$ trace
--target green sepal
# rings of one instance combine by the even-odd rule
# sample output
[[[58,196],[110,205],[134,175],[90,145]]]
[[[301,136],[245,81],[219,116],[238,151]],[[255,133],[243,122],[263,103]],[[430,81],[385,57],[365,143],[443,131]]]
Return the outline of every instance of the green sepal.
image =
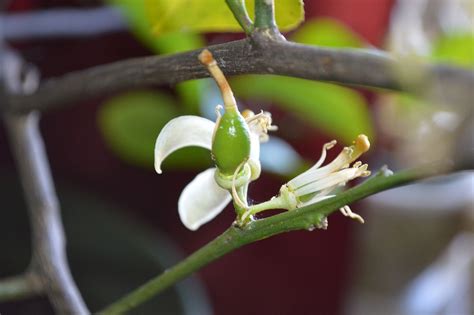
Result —
[[[233,175],[236,169],[245,161],[247,161],[250,155],[250,149],[251,145],[250,140],[250,132],[247,123],[241,114],[237,110],[227,109],[217,122],[212,145],[212,157],[219,171],[225,175]]]

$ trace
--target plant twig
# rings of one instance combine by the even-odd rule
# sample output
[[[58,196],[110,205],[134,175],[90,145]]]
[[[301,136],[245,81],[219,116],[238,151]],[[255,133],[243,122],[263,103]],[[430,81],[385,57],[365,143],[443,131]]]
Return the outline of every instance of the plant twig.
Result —
[[[261,29],[266,29],[275,30],[277,29],[277,25],[275,21],[274,2],[273,0],[255,0],[255,27]]]
[[[25,274],[20,275],[3,279],[0,280],[0,302],[26,298],[28,297],[37,295],[43,292],[43,288],[38,278],[34,273],[30,272],[26,272]]]
[[[416,181],[420,179],[432,176],[438,172],[438,168],[429,167],[421,169],[400,172],[394,175],[385,176],[385,170],[380,172],[360,185],[334,197],[306,207],[290,211],[252,222],[242,228],[235,226],[231,227],[215,239],[176,265],[168,269],[162,274],[154,278],[106,308],[100,313],[104,315],[124,313],[145,302],[157,294],[168,288],[177,282],[228,253],[244,245],[260,240],[268,238],[274,235],[295,230],[312,230],[316,227],[321,226],[324,218],[333,212],[346,205],[381,191]]]
[[[28,206],[32,232],[33,255],[31,268],[38,276],[43,288],[54,308],[58,314],[88,314],[85,304],[72,278],[68,265],[65,252],[64,230],[61,222],[59,206],[43,144],[38,127],[38,113],[33,112],[25,115],[5,114],[5,121],[10,138],[10,143],[16,160]]]
[[[254,29],[253,24],[248,14],[245,4],[245,0],[226,0],[227,5],[232,12],[235,18],[242,28],[247,35],[249,35],[253,30]]]
[[[252,39],[239,40],[209,47],[226,76],[242,74],[276,74],[315,80],[407,92],[417,95],[427,94],[438,100],[450,104],[471,104],[472,87],[474,83],[474,72],[460,68],[438,65],[427,65],[419,70],[425,73],[424,87],[401,85],[398,74],[392,70],[404,66],[385,53],[376,50],[334,49],[302,45],[289,42],[270,40],[254,32]],[[57,107],[67,106],[79,101],[128,89],[174,84],[187,80],[208,77],[210,73],[197,61],[197,56],[202,50],[194,51],[166,56],[135,58],[70,73],[61,77],[45,80],[36,92],[29,95],[7,95],[6,110],[21,112],[37,109],[43,111]]]
[[[18,169],[27,202],[32,233],[32,246],[33,250],[30,271],[35,276],[43,291],[47,295],[57,314],[85,314],[89,313],[71,275],[66,258],[64,232],[61,220],[59,206],[47,158],[38,125],[39,117],[38,111],[24,114],[5,113],[4,119],[10,139],[10,143]],[[34,67],[27,70],[16,55],[3,49],[0,53],[0,82],[5,84],[6,92],[26,93],[36,85],[33,81],[38,79]],[[18,278],[14,283],[19,290],[23,284]],[[0,89],[0,102],[4,101],[4,95]],[[28,84],[22,81],[28,79]]]

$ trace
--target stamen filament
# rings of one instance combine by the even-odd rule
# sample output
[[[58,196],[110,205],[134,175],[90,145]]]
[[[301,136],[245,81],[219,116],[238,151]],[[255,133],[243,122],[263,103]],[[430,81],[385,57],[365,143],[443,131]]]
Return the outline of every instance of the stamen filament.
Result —
[[[327,155],[327,151],[334,147],[337,143],[336,139],[332,141],[323,145],[322,152],[320,158],[313,167],[312,167],[308,170],[313,170],[318,168],[323,164],[325,160]]]
[[[238,193],[237,192],[235,183],[237,175],[240,171],[243,166],[247,161],[243,161],[237,168],[234,173],[232,180],[232,187],[231,192],[232,190],[232,196],[236,204],[242,209],[246,209],[248,208],[247,204],[243,202],[240,198]]]
[[[352,211],[348,205],[346,205],[339,209],[341,213],[345,216],[349,217],[358,221],[362,224],[365,223],[364,219],[359,215],[353,212]]]

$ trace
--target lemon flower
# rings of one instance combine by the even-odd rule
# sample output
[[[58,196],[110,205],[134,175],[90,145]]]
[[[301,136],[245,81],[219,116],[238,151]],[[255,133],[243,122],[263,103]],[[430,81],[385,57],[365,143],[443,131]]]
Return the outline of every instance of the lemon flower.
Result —
[[[316,203],[325,199],[333,197],[335,189],[358,177],[369,177],[368,165],[355,160],[370,148],[370,143],[366,135],[359,135],[351,146],[343,148],[340,154],[329,164],[322,166],[326,158],[327,151],[335,146],[336,140],[324,144],[321,156],[314,166],[280,187],[279,194],[268,201],[253,205],[247,203],[248,184],[259,177],[261,172],[260,157],[260,143],[268,140],[268,131],[277,129],[272,124],[271,114],[264,112],[256,114],[250,111],[239,112],[234,96],[227,81],[209,50],[203,50],[198,56],[201,63],[205,65],[221,91],[225,106],[218,105],[216,109],[217,119],[215,123],[207,119],[196,116],[183,116],[175,118],[165,125],[158,136],[155,146],[155,169],[157,173],[162,174],[161,164],[171,153],[183,147],[192,146],[202,147],[211,151],[211,155],[216,167],[210,168],[197,175],[183,190],[178,201],[178,210],[181,221],[189,230],[195,230],[218,215],[232,199],[237,216],[236,224],[242,226],[253,220],[253,215],[269,209],[282,209],[291,210]],[[352,212],[348,205],[338,209],[345,215],[364,223],[363,218]]]
[[[330,163],[323,167],[321,167],[326,158],[327,152],[330,149],[336,144],[335,140],[325,144],[323,147],[320,159],[309,169],[291,180],[287,183],[281,186],[279,195],[266,202],[250,207],[248,211],[242,217],[243,221],[249,216],[270,209],[284,209],[291,210],[318,202],[335,196],[332,192],[337,188],[358,177],[365,177],[370,175],[367,164],[362,164],[359,160],[351,166],[349,165],[370,148],[370,143],[368,139],[365,135],[359,135],[352,146],[348,147],[344,147],[340,154]],[[352,212],[348,205],[339,209],[343,214],[364,223],[363,218]]]
[[[271,124],[271,113],[263,112],[256,114],[250,111],[245,111],[243,116],[238,112],[234,97],[226,80],[209,51],[205,50],[199,56],[201,62],[205,64],[221,90],[224,99],[225,109],[224,115],[229,113],[237,118],[237,123],[244,124],[239,136],[245,140],[237,139],[237,147],[228,146],[228,142],[236,139],[239,125],[230,119],[230,124],[224,125],[223,121],[224,117],[221,113],[222,106],[218,105],[216,111],[218,117],[216,122],[197,116],[183,116],[173,119],[164,126],[157,138],[154,151],[155,169],[158,174],[162,173],[161,164],[171,153],[183,147],[192,146],[202,147],[212,151],[213,159],[218,167],[209,168],[196,176],[183,190],[178,201],[178,210],[181,221],[189,230],[195,230],[218,215],[233,198],[231,192],[235,192],[234,197],[238,203],[242,204],[243,208],[247,208],[246,191],[249,182],[256,179],[260,176],[261,168],[259,159],[260,151],[260,143],[268,140],[267,131],[276,129]],[[246,147],[245,138],[248,134],[249,147],[248,155],[244,152],[243,158],[235,159],[242,151],[241,145]],[[221,152],[221,157],[216,156],[219,148],[215,149],[216,143],[229,152]],[[241,199],[237,196],[235,187],[242,187],[244,193]],[[222,133],[223,126],[229,129],[224,131],[230,133],[229,137]]]
[[[206,170],[197,175],[183,190],[178,201],[178,209],[181,221],[189,230],[195,230],[218,215],[232,199],[230,192],[217,184],[215,178],[215,167]],[[197,116],[181,116],[172,120],[165,125],[157,138],[155,148],[155,169],[158,174],[162,174],[161,163],[173,152],[183,147],[194,146],[202,147],[211,150],[213,134],[216,125],[213,121]],[[251,135],[251,148],[249,162],[251,170],[250,178],[254,180],[259,177],[261,168],[259,159],[260,143],[268,139],[267,130],[272,129],[270,114],[265,112],[255,115],[248,112],[246,119]]]

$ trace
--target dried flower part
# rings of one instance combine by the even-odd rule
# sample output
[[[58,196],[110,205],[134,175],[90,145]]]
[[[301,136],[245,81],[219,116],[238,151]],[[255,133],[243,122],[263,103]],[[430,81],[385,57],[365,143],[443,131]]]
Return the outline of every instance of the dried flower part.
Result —
[[[246,121],[249,127],[251,136],[251,151],[250,158],[248,162],[252,170],[251,180],[257,179],[260,175],[261,171],[261,167],[259,158],[260,154],[260,144],[269,140],[268,131],[274,131],[278,129],[277,126],[273,126],[272,123],[271,113],[267,112],[262,112],[256,115],[252,111],[248,110],[244,110],[242,114]]]
[[[278,130],[278,126],[272,125],[272,118],[270,112],[262,111],[258,114],[256,114],[250,110],[243,110],[242,114],[246,121],[249,127],[253,134],[257,134],[261,143],[268,141],[269,137],[268,135],[268,131],[274,131]]]

